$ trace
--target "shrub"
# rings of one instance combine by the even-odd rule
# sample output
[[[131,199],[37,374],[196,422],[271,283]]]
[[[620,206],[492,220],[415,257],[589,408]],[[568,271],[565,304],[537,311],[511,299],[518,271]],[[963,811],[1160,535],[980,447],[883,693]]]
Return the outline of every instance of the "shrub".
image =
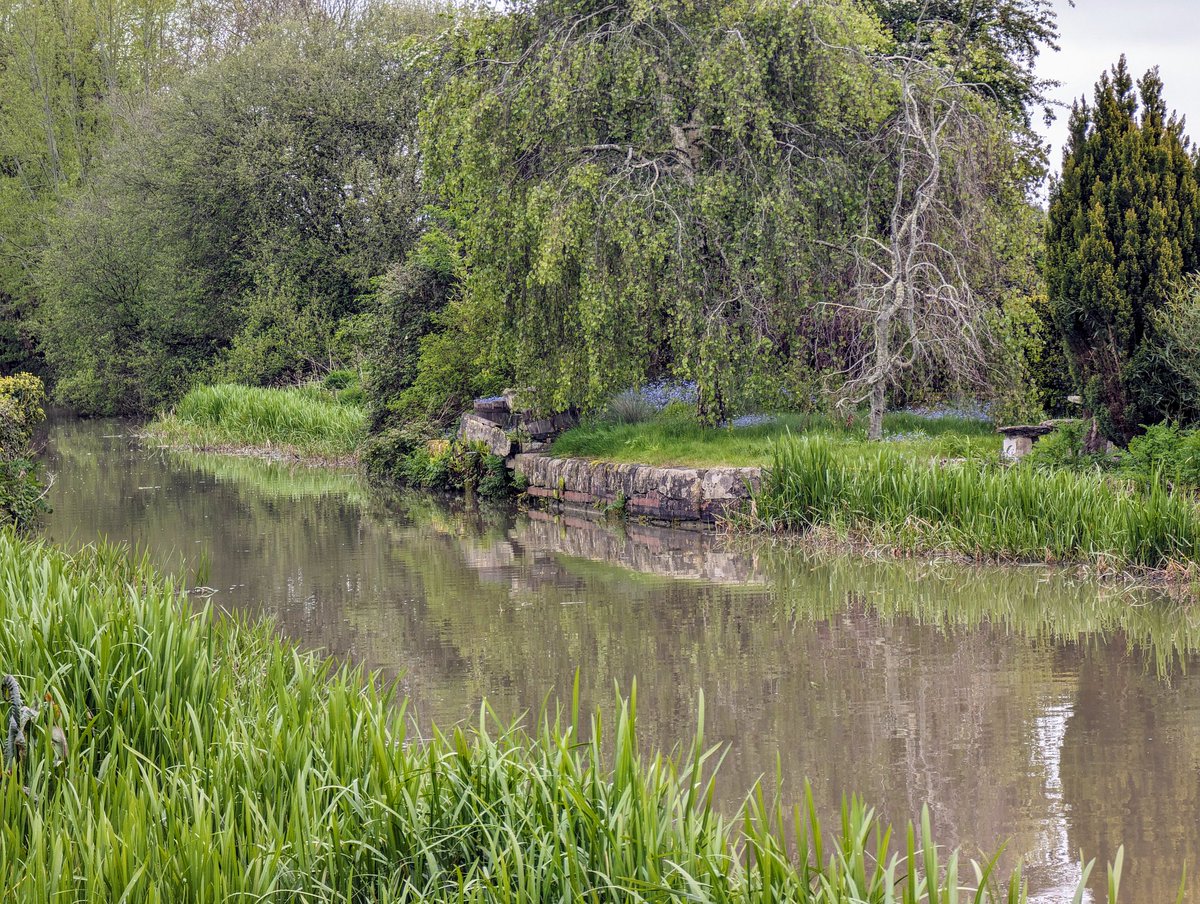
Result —
[[[333,391],[343,390],[358,384],[358,376],[354,371],[346,369],[334,370],[327,374],[321,382],[322,386],[327,389]]]
[[[0,526],[8,524],[23,529],[29,527],[46,508],[43,486],[30,448],[34,428],[44,417],[45,392],[42,381],[26,372],[9,377],[0,377]]]
[[[1025,461],[1028,465],[1046,470],[1063,469],[1076,472],[1112,467],[1114,460],[1103,453],[1089,453],[1085,450],[1088,422],[1080,420],[1064,422],[1052,433],[1039,440]]]
[[[1169,423],[1150,426],[1143,434],[1132,439],[1126,453],[1121,459],[1121,471],[1143,485],[1160,481],[1191,488],[1200,487],[1200,432],[1181,430],[1178,424]]]

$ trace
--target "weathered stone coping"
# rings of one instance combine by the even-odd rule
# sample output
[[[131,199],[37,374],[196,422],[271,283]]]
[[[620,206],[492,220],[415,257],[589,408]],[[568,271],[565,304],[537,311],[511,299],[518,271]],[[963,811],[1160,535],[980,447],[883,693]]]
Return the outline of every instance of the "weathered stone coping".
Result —
[[[677,522],[713,522],[736,512],[749,502],[751,492],[760,485],[761,468],[714,467],[710,468],[666,468],[637,464],[552,457],[542,454],[518,454],[513,460],[514,472],[523,476],[528,484],[527,495],[547,502],[587,508],[620,508],[627,516]]]

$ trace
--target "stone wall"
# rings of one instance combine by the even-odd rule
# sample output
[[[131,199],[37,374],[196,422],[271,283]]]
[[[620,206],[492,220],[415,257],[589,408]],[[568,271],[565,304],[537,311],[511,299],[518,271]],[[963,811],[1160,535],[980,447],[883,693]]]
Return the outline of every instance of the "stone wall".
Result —
[[[528,482],[527,495],[548,503],[588,508],[621,508],[627,516],[677,522],[713,522],[748,505],[751,489],[756,489],[761,479],[761,470],[757,468],[662,468],[643,465],[551,457],[539,454],[518,454],[512,461],[513,470]]]

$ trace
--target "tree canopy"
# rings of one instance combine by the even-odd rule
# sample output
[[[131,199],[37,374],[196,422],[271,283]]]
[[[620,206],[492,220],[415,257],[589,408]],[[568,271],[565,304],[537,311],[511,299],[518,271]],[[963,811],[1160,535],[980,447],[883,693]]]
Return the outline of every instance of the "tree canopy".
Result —
[[[1200,199],[1194,162],[1179,118],[1167,112],[1158,70],[1149,70],[1135,86],[1123,57],[1097,84],[1094,103],[1079,102],[1073,107],[1061,178],[1051,188],[1045,276],[1054,317],[1065,342],[1073,374],[1084,391],[1085,401],[1106,437],[1123,445],[1145,425],[1171,418],[1194,420],[1198,413],[1185,403],[1184,385],[1160,365],[1154,313],[1165,309],[1185,273],[1195,270],[1200,261]]]

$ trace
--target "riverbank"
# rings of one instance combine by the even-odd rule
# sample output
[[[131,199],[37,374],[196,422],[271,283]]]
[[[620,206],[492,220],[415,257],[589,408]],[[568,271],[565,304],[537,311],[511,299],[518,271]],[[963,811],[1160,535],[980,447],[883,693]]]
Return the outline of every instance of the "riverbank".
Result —
[[[65,730],[70,750],[64,763],[52,767],[52,748],[37,734],[24,768],[0,781],[12,844],[0,846],[0,879],[19,901],[90,900],[120,891],[126,901],[194,901],[289,895],[318,900],[534,901],[552,899],[850,902],[860,889],[911,889],[915,900],[933,899],[925,875],[944,897],[958,882],[956,868],[937,851],[928,822],[918,829],[918,847],[891,864],[866,839],[879,827],[868,809],[854,802],[846,814],[843,838],[825,837],[807,804],[788,814],[756,794],[748,800],[744,821],[723,821],[711,809],[710,769],[702,738],[677,762],[638,752],[634,699],[621,703],[609,738],[595,721],[584,732],[560,720],[530,731],[501,727],[438,734],[417,744],[406,739],[403,703],[359,671],[334,666],[277,638],[267,624],[192,610],[175,587],[144,564],[111,547],[72,555],[0,531],[0,578],[9,589],[0,604],[6,626],[0,650],[31,700],[48,696],[39,725]],[[1025,900],[1003,887],[981,900]],[[793,843],[812,856],[791,859]],[[829,860],[820,851],[835,849],[846,857]],[[783,837],[785,822],[799,835]]]
[[[334,467],[352,467],[357,464],[359,451],[366,436],[366,412],[358,398],[317,384],[286,388],[259,388],[228,384],[194,388],[170,411],[156,418],[141,433],[148,443],[192,451],[256,457],[274,461],[287,461]]]
[[[639,424],[588,423],[561,434],[547,453],[517,454],[506,462],[467,441],[412,446],[398,479],[428,487],[471,489],[486,496],[519,495],[545,507],[567,506],[627,517],[682,524],[719,524],[737,530],[806,535],[817,546],[828,544],[914,555],[951,555],[974,561],[1082,565],[1098,573],[1130,575],[1154,584],[1192,585],[1200,558],[1200,508],[1189,489],[1045,462],[1004,465],[999,460],[999,437],[987,421],[953,414],[890,413],[884,443],[867,443],[861,427],[822,416],[776,416],[715,429],[699,427],[693,415],[670,409]],[[354,466],[365,438],[365,413],[357,403],[319,385],[285,389],[216,386],[193,390],[168,414],[149,425],[145,438],[172,447],[332,466]],[[686,462],[678,466],[653,466],[641,460]]]

